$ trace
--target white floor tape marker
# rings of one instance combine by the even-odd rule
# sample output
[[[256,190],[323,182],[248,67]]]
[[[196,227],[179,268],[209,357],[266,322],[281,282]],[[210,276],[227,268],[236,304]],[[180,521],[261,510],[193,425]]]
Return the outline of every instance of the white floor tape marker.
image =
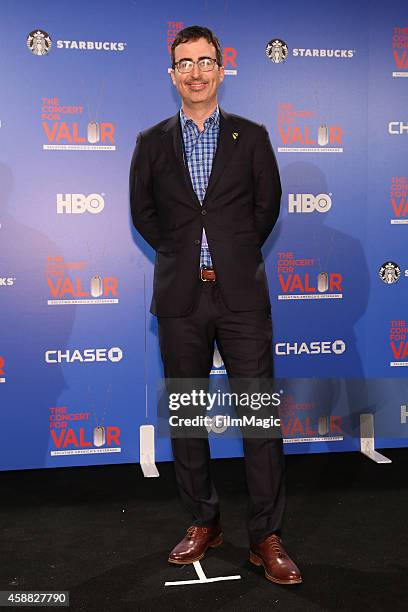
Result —
[[[360,447],[361,453],[377,463],[391,463],[391,460],[375,450],[374,425],[374,415],[370,413],[360,414]]]
[[[201,584],[228,580],[232,580],[241,579],[241,575],[236,575],[221,577],[207,578],[199,561],[193,563],[195,569],[199,579],[190,580],[174,581],[169,581],[165,582],[165,586],[172,586],[192,584]]]
[[[155,445],[154,426],[150,424],[140,426],[139,434],[140,438],[140,447],[139,458],[140,464],[144,477],[159,477],[160,475],[155,463]],[[146,276],[145,272],[143,276],[144,300],[144,369],[145,391],[145,416],[146,420],[149,420],[149,412],[147,374],[148,370],[147,366],[148,360],[147,322],[146,286]]]
[[[159,473],[155,463],[155,454],[154,431],[154,425],[142,425],[140,428],[140,466],[145,477],[159,477]]]

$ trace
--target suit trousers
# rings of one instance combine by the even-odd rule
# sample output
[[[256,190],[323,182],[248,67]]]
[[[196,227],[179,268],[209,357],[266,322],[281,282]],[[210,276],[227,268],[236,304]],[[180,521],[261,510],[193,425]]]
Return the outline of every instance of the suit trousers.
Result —
[[[244,312],[233,312],[225,306],[217,281],[202,282],[196,304],[191,313],[181,317],[158,317],[159,340],[165,378],[208,378],[212,367],[215,340],[229,378],[272,378],[272,326],[270,309]],[[246,476],[249,498],[247,525],[250,543],[258,544],[274,532],[280,535],[285,503],[284,460],[282,438],[253,438],[243,437],[243,444]],[[212,526],[218,523],[220,516],[218,495],[210,475],[210,450],[208,438],[185,438],[171,438],[176,478],[182,505],[192,516],[193,524],[201,526]]]

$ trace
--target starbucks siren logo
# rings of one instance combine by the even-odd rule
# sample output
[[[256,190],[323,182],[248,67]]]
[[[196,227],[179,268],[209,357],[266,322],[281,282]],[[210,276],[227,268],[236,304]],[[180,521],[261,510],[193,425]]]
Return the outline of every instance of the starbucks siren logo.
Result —
[[[387,284],[394,284],[399,280],[401,273],[400,267],[396,263],[388,261],[382,265],[379,271],[379,275],[382,281]]]
[[[272,39],[267,45],[265,51],[267,56],[272,62],[277,63],[282,63],[287,59],[288,55],[288,47],[285,41],[278,39]]]
[[[51,39],[47,32],[38,29],[31,32],[28,36],[26,42],[27,46],[34,55],[42,56],[48,54],[51,47],[52,43]]]

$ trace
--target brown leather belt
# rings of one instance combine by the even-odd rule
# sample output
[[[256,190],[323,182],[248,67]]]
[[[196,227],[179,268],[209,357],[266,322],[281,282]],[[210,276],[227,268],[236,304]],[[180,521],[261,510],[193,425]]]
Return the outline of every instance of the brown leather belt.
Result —
[[[204,282],[211,281],[215,281],[216,279],[215,271],[212,269],[201,268],[200,271],[200,279]]]

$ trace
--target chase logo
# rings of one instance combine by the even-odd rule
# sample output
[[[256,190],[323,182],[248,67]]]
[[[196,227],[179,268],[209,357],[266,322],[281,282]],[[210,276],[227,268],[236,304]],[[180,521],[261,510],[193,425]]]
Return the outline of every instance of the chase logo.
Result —
[[[399,121],[391,121],[388,125],[388,133],[391,135],[399,135],[408,134],[408,124],[407,122]]]
[[[118,347],[113,347],[109,349],[103,348],[90,349],[60,350],[48,350],[45,354],[45,362],[50,364],[55,363],[73,363],[77,362],[81,363],[98,362],[109,362],[116,363],[122,360],[123,356],[123,351]]]
[[[326,354],[339,355],[344,354],[346,347],[344,340],[337,340],[335,341],[321,341],[301,342],[280,342],[275,344],[275,353],[277,356],[304,355],[322,355]]]

